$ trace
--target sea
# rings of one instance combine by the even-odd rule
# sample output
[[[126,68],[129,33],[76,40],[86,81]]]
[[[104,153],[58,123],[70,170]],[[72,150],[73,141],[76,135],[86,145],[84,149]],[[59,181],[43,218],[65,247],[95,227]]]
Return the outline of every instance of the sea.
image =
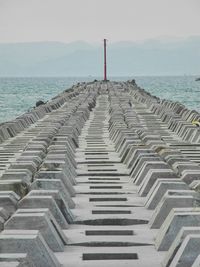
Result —
[[[0,77],[0,123],[12,120],[13,119],[34,107],[36,102],[40,100],[46,101],[50,99],[65,90],[70,88],[73,84],[84,81],[86,82],[102,78],[96,77],[21,77],[6,77]],[[194,109],[200,112],[200,82],[194,80],[198,77],[192,76],[188,76],[153,76],[119,77],[111,77],[110,80],[117,81],[124,81],[134,79],[139,86],[152,94],[161,98],[178,101],[191,109]]]

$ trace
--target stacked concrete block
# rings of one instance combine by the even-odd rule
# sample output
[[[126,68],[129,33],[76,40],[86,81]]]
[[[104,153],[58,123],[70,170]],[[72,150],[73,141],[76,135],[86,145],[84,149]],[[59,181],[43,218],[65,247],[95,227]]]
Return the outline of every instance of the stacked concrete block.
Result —
[[[198,194],[190,190],[168,190],[164,195],[160,201],[159,204],[155,210],[151,219],[150,224],[151,228],[160,228],[164,222],[171,210],[175,208],[179,208],[184,207],[184,208],[191,207],[199,207],[200,205],[200,199]]]
[[[40,267],[50,266],[55,267],[61,266],[60,264],[46,243],[39,231],[33,230],[4,230],[0,235],[0,241],[1,253],[28,253],[29,256],[34,265]],[[20,242],[20,247],[19,245]]]
[[[167,192],[170,190],[187,190],[189,189],[188,185],[187,185],[179,179],[157,179],[153,186],[149,192],[147,196],[145,206],[149,209],[153,210],[160,204],[161,200],[165,194]],[[194,192],[188,191],[192,193]]]
[[[117,102],[119,106],[114,113],[115,104],[111,104],[112,109],[110,123],[111,134],[110,136],[115,144],[117,151],[120,152],[120,146],[123,147],[123,153],[120,154],[122,162],[126,164],[133,182],[138,186],[138,192],[141,197],[145,197],[145,207],[153,212],[152,216],[149,222],[149,228],[158,229],[156,244],[158,244],[161,236],[165,231],[166,235],[160,245],[155,246],[160,250],[166,251],[170,248],[172,241],[180,239],[172,229],[171,241],[168,236],[170,231],[165,225],[173,227],[180,226],[179,230],[189,225],[193,215],[192,211],[198,211],[200,195],[190,189],[196,189],[198,192],[198,183],[200,172],[198,158],[200,154],[199,146],[192,145],[196,142],[198,129],[191,124],[192,120],[198,117],[196,112],[191,112],[179,103],[175,103],[168,101],[163,101],[148,94],[139,87],[130,85],[129,88],[131,105],[135,111],[134,116],[127,116],[128,113],[124,112],[125,103],[120,102],[121,98],[119,93],[115,91],[115,98],[113,98],[113,103]],[[178,251],[180,245],[171,247],[171,257],[167,263],[163,260],[163,266],[188,266],[193,263],[194,258],[200,254],[199,248],[194,253],[195,257],[190,250],[197,239],[193,239],[192,235],[198,234],[198,229],[193,232],[188,231],[184,236],[182,234],[181,241],[187,236],[191,234]],[[179,226],[178,222],[169,221],[174,210],[188,213]],[[126,134],[131,130],[133,133],[133,139]],[[121,122],[115,123],[115,116],[119,121],[121,117]],[[129,123],[125,124],[126,120]]]
[[[21,267],[35,267],[35,266],[28,255],[24,253],[1,253],[0,256],[0,262],[1,266],[8,267],[16,266]]]
[[[78,145],[78,137],[85,122],[88,119],[90,111],[95,105],[98,87],[91,91],[86,85],[73,88],[73,91],[64,93],[54,99],[46,104],[32,110],[32,111],[21,116],[11,123],[7,123],[0,130],[2,133],[2,152],[0,156],[4,165],[1,176],[0,183],[0,221],[1,231],[5,229],[0,235],[0,247],[2,255],[1,265],[10,266],[60,266],[60,264],[54,255],[54,252],[62,252],[67,244],[68,240],[62,229],[69,228],[69,223],[73,223],[74,216],[71,210],[75,207],[75,202],[72,200],[75,195],[75,190],[73,186],[75,185],[76,169],[75,152]],[[84,93],[80,92],[84,89]]]
[[[194,261],[192,265],[192,267],[196,267],[200,266],[200,255],[198,255]]]
[[[36,210],[31,209],[26,212],[22,210],[22,212],[19,208],[19,211],[15,214],[7,221],[5,225],[5,229],[26,230],[39,230],[41,234],[51,250],[55,252],[63,251],[64,249],[64,245],[68,244],[67,243],[67,240],[60,227],[53,216],[48,209],[44,210],[40,209]]]
[[[60,94],[45,104],[35,108],[13,120],[0,125],[0,266],[42,267],[49,266],[91,266],[101,259],[105,265],[109,259],[111,265],[124,266],[129,265],[163,267],[199,266],[200,245],[200,232],[199,228],[200,218],[200,160],[199,129],[192,124],[192,120],[200,120],[200,115],[195,111],[191,111],[180,103],[161,99],[153,96],[138,86],[134,80],[126,82],[105,82],[97,81],[86,83],[80,83]]]

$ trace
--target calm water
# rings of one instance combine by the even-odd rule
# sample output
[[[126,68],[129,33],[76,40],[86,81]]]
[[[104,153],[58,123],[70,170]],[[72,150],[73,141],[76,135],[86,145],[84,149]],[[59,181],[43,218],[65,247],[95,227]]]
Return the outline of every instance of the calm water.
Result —
[[[34,106],[36,102],[41,99],[45,101],[50,99],[54,96],[66,89],[71,87],[75,83],[82,81],[90,81],[94,80],[94,77],[69,78],[65,77],[66,78],[0,78],[0,122],[7,121],[12,119],[28,110],[29,108]],[[200,111],[200,82],[195,82],[195,77],[189,76],[184,76],[180,77],[135,77],[137,84],[156,96],[163,98],[181,102],[190,108]],[[111,80],[126,80],[131,79],[128,77],[116,77]]]

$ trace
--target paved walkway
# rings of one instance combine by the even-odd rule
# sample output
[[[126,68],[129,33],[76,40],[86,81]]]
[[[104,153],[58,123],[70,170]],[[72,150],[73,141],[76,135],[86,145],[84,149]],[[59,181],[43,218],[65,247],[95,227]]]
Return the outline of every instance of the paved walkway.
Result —
[[[144,206],[144,202],[145,198],[139,197],[137,193],[137,186],[135,186],[128,175],[126,166],[120,162],[119,156],[115,149],[115,147],[109,136],[109,103],[107,95],[102,95],[98,97],[96,108],[91,112],[89,120],[86,123],[79,138],[79,147],[76,153],[76,160],[78,163],[78,173],[75,198],[76,208],[72,210],[76,219],[74,224],[70,225],[69,229],[65,231],[68,241],[68,245],[63,253],[57,253],[57,257],[62,264],[67,267],[84,266],[112,266],[117,264],[117,266],[148,266],[149,260],[154,267],[160,266],[163,254],[156,251],[154,247],[155,230],[149,230],[148,223],[153,211],[147,210]]]

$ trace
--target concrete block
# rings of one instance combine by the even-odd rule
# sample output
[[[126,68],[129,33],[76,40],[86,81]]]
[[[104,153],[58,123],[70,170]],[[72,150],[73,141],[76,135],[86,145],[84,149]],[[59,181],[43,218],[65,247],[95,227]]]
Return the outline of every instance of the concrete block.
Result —
[[[58,179],[62,180],[63,184],[64,184],[68,192],[70,193],[71,197],[75,196],[75,191],[72,184],[70,180],[63,171],[59,170],[50,171],[40,170],[35,176],[36,179]]]
[[[33,144],[29,143],[26,147],[24,151],[39,151],[44,153],[45,155],[46,153],[46,147],[42,146],[44,145],[38,144]]]
[[[6,221],[9,217],[9,215],[4,208],[0,207],[0,230],[1,232],[4,228],[4,225]]]
[[[169,214],[161,227],[158,232],[155,243],[156,248],[161,251],[165,251],[168,250],[181,228],[185,226],[199,226],[200,224],[200,208],[173,208]]]
[[[75,184],[75,180],[76,174],[74,170],[73,169],[73,174],[71,171],[70,165],[66,164],[66,162],[64,161],[49,160],[45,160],[41,167],[41,170],[50,171],[63,171],[65,175],[70,181],[72,185]]]
[[[200,265],[200,255],[198,256],[197,256],[196,260],[194,262],[191,267],[199,267]],[[198,134],[198,136],[199,136],[199,135]]]
[[[154,151],[150,150],[150,149],[145,147],[145,146],[141,148],[142,147],[136,147],[132,146],[134,147],[130,148],[129,154],[131,155],[130,157],[126,157],[125,161],[124,162],[126,165],[127,163],[128,168],[134,167],[139,158],[140,158],[144,155],[149,156],[153,155],[152,156],[156,155]]]
[[[187,184],[184,184],[186,183],[180,181],[180,179],[168,179],[170,180],[164,179],[157,179],[149,192],[147,196],[147,199],[145,204],[146,208],[152,210],[156,208],[160,201],[163,196],[167,190],[172,190],[170,189],[179,190],[185,190],[189,189]]]
[[[8,230],[9,229],[13,229],[18,230],[16,229],[27,230],[39,230],[49,247],[55,252],[60,252],[64,250],[64,245],[66,245],[66,240],[61,239],[59,234],[62,230],[54,225],[51,220],[47,213],[37,212],[39,213],[33,213],[29,212],[31,213],[15,213],[5,224],[5,225],[4,229]]]
[[[61,148],[59,149],[50,149],[48,152],[47,158],[49,159],[53,159],[58,158],[56,159],[61,159],[66,160],[67,158],[74,168],[76,168],[77,165],[75,160],[75,156],[73,152],[69,150],[65,145],[61,150]],[[55,145],[54,147],[56,147]]]
[[[25,151],[21,153],[21,156],[37,156],[42,159],[45,158],[46,154],[42,151],[36,150],[32,151],[28,150],[30,151]]]
[[[32,178],[30,173],[24,171],[16,170],[18,171],[12,170],[6,170],[6,172],[2,174],[2,176],[0,178],[2,180],[21,180],[28,185],[32,182]]]
[[[30,163],[28,162],[32,163],[33,162],[37,167],[42,163],[42,159],[38,156],[33,155],[27,156],[29,155],[24,156],[20,155],[21,156],[17,158],[16,162],[18,163],[25,162]]]
[[[15,212],[15,211],[17,208],[17,204],[19,200],[20,199],[18,195],[12,191],[0,191],[0,199],[1,207],[3,207],[8,213],[10,215]]]
[[[0,235],[0,241],[1,253],[27,253],[29,256],[32,262],[38,267],[58,267],[62,266],[60,264],[46,243],[39,231],[33,230],[4,230]]]
[[[191,234],[195,234],[199,235],[200,233],[200,228],[199,226],[197,227],[182,227],[177,236],[170,247],[165,257],[163,262],[163,266],[165,267],[169,266],[172,261],[173,263],[173,260],[175,256],[178,251],[179,248],[187,235]],[[189,265],[191,266],[191,262]],[[187,256],[190,257],[190,255]]]
[[[185,183],[190,184],[195,180],[200,180],[200,170],[186,170],[182,172],[181,178]]]
[[[52,196],[55,200],[60,210],[68,223],[73,223],[74,217],[70,209],[69,208],[67,203],[58,190],[33,190],[26,196]]]
[[[52,196],[46,195],[48,196],[35,195],[37,196],[28,196],[22,199],[18,204],[18,208],[23,208],[21,209],[29,208],[27,209],[36,208],[48,208],[51,212],[57,221],[61,228],[66,229],[68,228],[68,224],[60,209],[57,204],[55,200]]]
[[[33,263],[28,255],[29,254],[23,253],[0,253],[0,265],[3,266],[2,263],[3,261],[6,267],[8,267],[10,266],[5,264],[13,263],[13,262],[17,264],[16,266],[23,267],[37,267]]]
[[[179,191],[173,190],[168,190],[164,195],[159,204],[155,210],[149,223],[149,224],[151,228],[156,229],[160,228],[166,218],[170,212],[173,208],[194,207],[200,207],[200,198],[196,198],[193,191],[189,190],[177,190]]]
[[[13,162],[9,168],[9,170],[12,169],[16,170],[17,169],[25,169],[29,170],[32,174],[36,173],[37,169],[37,167],[35,163],[33,162],[15,162],[14,164]]]
[[[169,180],[170,179],[177,179],[177,177],[175,173],[169,169],[167,170],[159,169],[161,170],[149,170],[143,181],[140,185],[138,192],[140,196],[147,196],[148,193],[151,189],[157,179],[161,179],[160,178]]]
[[[18,196],[23,197],[28,193],[28,188],[27,184],[25,184],[22,180],[16,179],[12,179],[14,180],[0,180],[0,191],[11,191],[15,192]]]
[[[184,173],[185,172],[195,171],[200,172],[200,168],[198,164],[190,161],[188,159],[188,162],[176,162],[173,164],[173,168],[177,170],[178,174],[180,174],[180,175]]]
[[[139,159],[135,164],[134,166],[130,166],[131,170],[131,177],[135,180],[136,178],[139,174],[144,166],[147,162],[162,162],[160,163],[164,162],[159,157],[154,155],[155,154],[151,155],[141,154]]]
[[[56,219],[48,208],[40,208],[30,209],[26,208],[28,209],[18,209],[15,214],[36,214],[41,213],[46,215],[52,223],[56,230],[59,235],[60,238],[63,242],[63,244],[67,244],[68,240],[65,235],[63,231],[60,226],[56,220]]]
[[[12,262],[1,262],[1,267],[20,267],[21,266],[19,262],[14,261]]]
[[[23,172],[24,177],[26,174],[26,176],[31,178],[32,180],[32,173],[29,169],[25,169],[21,168],[23,169],[18,168],[14,169],[10,168],[6,170],[5,173],[1,174],[3,175],[6,174],[10,174],[10,175],[14,174],[18,175],[18,173],[22,174]],[[11,180],[13,177],[14,176],[11,176]]]
[[[9,217],[9,213],[2,207],[0,207],[0,217],[1,217],[6,221]]]
[[[186,267],[191,266],[199,255],[200,253],[200,234],[190,234],[186,236],[177,252],[170,265],[170,267]]]
[[[49,190],[58,190],[62,196],[63,198],[66,202],[68,204],[69,208],[73,208],[75,207],[75,203],[74,202],[64,185],[62,181],[63,180],[57,179],[37,179],[32,183],[31,188],[32,190],[36,189]]]
[[[140,169],[134,178],[133,176],[130,177],[133,177],[134,181],[134,182],[136,185],[140,185],[145,178],[149,170],[162,170],[167,169],[168,171],[169,167],[166,163],[165,163],[161,161],[152,161],[148,162],[143,162],[143,163]]]
[[[0,230],[1,232],[4,228],[5,219],[0,216]]]

